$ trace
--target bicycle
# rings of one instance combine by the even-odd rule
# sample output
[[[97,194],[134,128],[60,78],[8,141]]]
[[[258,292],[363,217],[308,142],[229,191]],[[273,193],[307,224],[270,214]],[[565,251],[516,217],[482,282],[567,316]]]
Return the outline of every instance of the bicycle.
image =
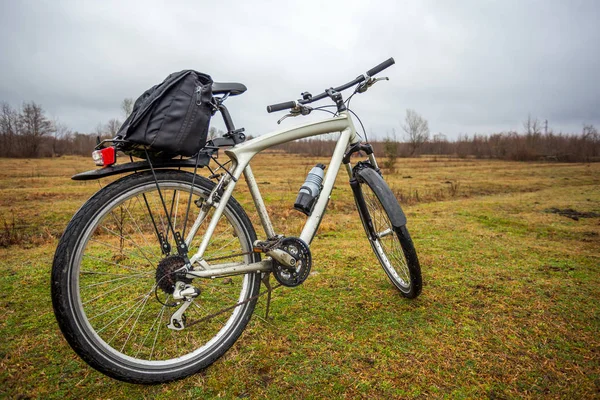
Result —
[[[341,164],[345,166],[360,218],[371,246],[388,277],[405,298],[416,298],[422,290],[421,272],[416,252],[406,226],[406,218],[397,200],[383,179],[371,145],[360,141],[348,108],[353,95],[366,92],[373,84],[383,79],[373,76],[395,63],[392,57],[352,81],[314,96],[306,91],[299,100],[267,106],[268,113],[290,109],[288,116],[306,115],[314,111],[308,104],[327,98],[333,100],[336,111],[330,118],[270,133],[245,141],[243,129],[236,129],[224,102],[230,96],[244,93],[246,86],[236,83],[213,83],[215,103],[229,133],[211,141],[196,156],[185,159],[153,160],[148,156],[146,160],[113,165],[75,175],[73,179],[86,180],[132,172],[99,190],[74,215],[58,244],[53,263],[51,287],[54,311],[63,334],[76,353],[91,366],[109,376],[123,381],[151,384],[183,378],[207,367],[226,352],[239,337],[249,321],[259,297],[261,281],[266,285],[269,300],[272,288],[268,279],[272,274],[280,286],[297,287],[308,277],[312,263],[310,244],[318,229]],[[261,151],[286,142],[333,132],[340,134],[314,203],[304,211],[308,217],[299,237],[286,237],[275,232],[249,163]],[[259,240],[250,219],[231,194],[243,174],[265,233],[265,240]],[[114,148],[102,142],[94,157],[114,160]],[[207,167],[212,159],[219,165],[209,178],[198,175],[198,168]],[[351,166],[350,157],[363,151],[368,159]],[[214,156],[222,149],[230,161],[221,164]],[[354,93],[344,102],[341,91],[355,87]],[[194,168],[192,173],[181,168]]]

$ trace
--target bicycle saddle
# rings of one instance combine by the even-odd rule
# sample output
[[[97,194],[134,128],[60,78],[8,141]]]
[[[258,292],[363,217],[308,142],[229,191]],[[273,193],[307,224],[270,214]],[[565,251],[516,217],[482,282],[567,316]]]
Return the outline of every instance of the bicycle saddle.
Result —
[[[212,87],[212,94],[224,94],[229,93],[230,96],[238,95],[243,93],[247,90],[246,86],[240,83],[224,82],[213,82]]]

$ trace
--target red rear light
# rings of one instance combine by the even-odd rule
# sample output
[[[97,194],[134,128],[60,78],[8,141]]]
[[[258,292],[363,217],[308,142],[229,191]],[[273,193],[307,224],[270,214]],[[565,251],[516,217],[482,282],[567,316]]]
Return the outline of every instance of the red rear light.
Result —
[[[96,165],[106,167],[111,165],[116,162],[116,151],[114,147],[108,147],[95,151],[92,153],[92,157]]]

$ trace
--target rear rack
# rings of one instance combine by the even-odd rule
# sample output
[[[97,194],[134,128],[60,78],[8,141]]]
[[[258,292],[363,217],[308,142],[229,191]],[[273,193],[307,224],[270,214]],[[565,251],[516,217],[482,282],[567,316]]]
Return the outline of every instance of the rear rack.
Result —
[[[81,181],[98,179],[109,176],[138,171],[149,170],[151,167],[156,169],[165,168],[187,168],[204,167],[209,164],[213,155],[217,150],[213,148],[206,148],[199,151],[197,155],[193,157],[184,159],[170,159],[160,160],[156,159],[152,160],[152,164],[147,160],[126,163],[124,164],[114,164],[110,166],[98,169],[88,171],[77,174],[71,177],[71,179]],[[99,145],[103,143],[108,141],[102,141]],[[112,142],[115,140],[109,140]]]

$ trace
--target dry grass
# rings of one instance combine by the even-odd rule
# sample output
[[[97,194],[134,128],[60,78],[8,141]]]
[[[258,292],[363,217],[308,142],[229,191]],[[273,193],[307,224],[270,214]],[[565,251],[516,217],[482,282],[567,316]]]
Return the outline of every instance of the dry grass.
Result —
[[[374,258],[360,226],[344,171],[340,171],[326,217],[312,246],[315,273],[301,287],[275,291],[271,322],[255,317],[239,341],[223,358],[201,373],[173,384],[145,387],[119,383],[96,372],[76,357],[63,339],[54,320],[49,293],[49,273],[57,238],[73,213],[100,185],[96,182],[74,182],[68,176],[91,167],[90,159],[66,157],[42,160],[0,160],[0,230],[10,238],[0,249],[1,296],[0,398],[148,398],[161,397],[290,398],[406,398],[422,396],[448,398],[591,398],[600,396],[600,224],[599,218],[570,219],[544,210],[569,208],[582,212],[600,212],[600,164],[560,164],[424,158],[398,160],[395,173],[384,175],[398,196],[404,200],[410,228],[422,263],[424,282],[423,296],[411,302],[398,296]],[[277,230],[290,236],[299,234],[304,217],[292,209],[295,196],[309,169],[323,159],[265,153],[252,164]],[[251,211],[248,190],[241,184],[234,195]],[[255,213],[249,213],[260,232]],[[256,312],[264,313],[264,301]]]

